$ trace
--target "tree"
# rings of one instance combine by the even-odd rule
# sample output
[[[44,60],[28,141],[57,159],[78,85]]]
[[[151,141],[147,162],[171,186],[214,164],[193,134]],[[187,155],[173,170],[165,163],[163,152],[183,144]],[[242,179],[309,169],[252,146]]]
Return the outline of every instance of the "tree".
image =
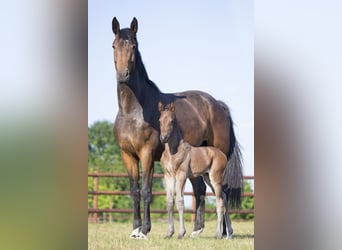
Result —
[[[241,209],[244,209],[249,210],[254,209],[254,197],[244,197],[242,200]],[[254,214],[232,214],[231,217],[233,219],[252,219],[254,218]],[[250,182],[246,181],[244,183],[244,193],[250,193],[253,191]]]
[[[120,154],[120,149],[114,138],[112,130],[114,124],[107,121],[98,121],[88,128],[88,172],[126,172]],[[130,197],[124,196],[112,196],[102,195],[98,197],[98,208],[130,208],[132,203]],[[101,177],[99,180],[99,190],[129,190],[129,182],[128,178]],[[92,178],[88,178],[88,189],[92,190],[93,188]],[[89,206],[92,206],[92,197],[88,196],[88,202]]]

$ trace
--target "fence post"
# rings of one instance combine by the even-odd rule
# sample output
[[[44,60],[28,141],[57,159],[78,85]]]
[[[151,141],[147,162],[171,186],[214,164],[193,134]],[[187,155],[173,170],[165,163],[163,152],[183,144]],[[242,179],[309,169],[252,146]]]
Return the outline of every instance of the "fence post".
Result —
[[[109,214],[109,222],[111,223],[113,218],[112,215],[114,214],[110,213]],[[113,203],[112,198],[111,196],[110,203],[110,208],[113,208]]]
[[[97,192],[98,190],[98,178],[99,177],[95,176],[93,178],[93,191]],[[97,194],[94,194],[93,197],[93,208],[96,209],[98,208],[98,198]],[[97,213],[95,213],[97,212],[93,213],[93,223],[97,223]],[[97,173],[97,171],[94,171],[94,173]]]

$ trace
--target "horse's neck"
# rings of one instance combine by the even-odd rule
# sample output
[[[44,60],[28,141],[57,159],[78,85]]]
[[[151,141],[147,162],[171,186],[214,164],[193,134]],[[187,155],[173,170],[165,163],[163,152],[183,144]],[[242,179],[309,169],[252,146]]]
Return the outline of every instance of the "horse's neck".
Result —
[[[178,125],[177,121],[175,119],[174,123],[174,127],[169,139],[168,142],[170,152],[172,155],[177,153],[179,149],[179,147],[181,147],[184,142],[181,132]]]
[[[138,101],[134,93],[130,87],[126,84],[122,84],[118,83],[117,87],[117,91],[119,108],[120,112],[124,114],[131,114],[137,112],[139,109]]]
[[[145,74],[140,71],[135,70],[132,75],[129,82],[124,84],[117,83],[118,85],[117,90],[119,106],[119,109],[125,113],[135,112],[136,106],[140,106],[143,110],[151,101],[152,100],[156,100],[159,98],[153,95],[159,94],[151,88],[148,83],[149,81]],[[141,67],[145,67],[142,64]],[[157,104],[155,104],[155,105],[157,109]]]

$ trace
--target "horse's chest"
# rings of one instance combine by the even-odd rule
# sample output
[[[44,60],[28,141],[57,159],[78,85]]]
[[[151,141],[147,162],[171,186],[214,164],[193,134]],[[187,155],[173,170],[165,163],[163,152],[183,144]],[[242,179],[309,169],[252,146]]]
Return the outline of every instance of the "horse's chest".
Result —
[[[127,150],[132,151],[132,150],[137,151],[142,150],[140,149],[146,145],[151,144],[151,141],[155,140],[155,136],[157,139],[156,131],[147,123],[142,119],[141,119],[127,115],[126,116],[119,114],[118,115],[115,122],[114,129],[114,134],[117,141],[119,145],[123,150]]]

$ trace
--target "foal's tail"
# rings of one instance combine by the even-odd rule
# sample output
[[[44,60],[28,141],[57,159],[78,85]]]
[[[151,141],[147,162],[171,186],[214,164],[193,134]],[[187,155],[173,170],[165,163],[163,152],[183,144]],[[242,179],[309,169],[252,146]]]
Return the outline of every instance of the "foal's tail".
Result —
[[[243,190],[243,171],[242,156],[239,144],[236,139],[233,126],[233,122],[228,108],[226,104],[222,102],[219,102],[223,105],[229,116],[230,124],[230,146],[229,151],[227,157],[228,161],[227,166],[224,173],[223,187],[222,188],[227,198],[229,207],[232,208],[237,208],[241,207],[241,198]]]

